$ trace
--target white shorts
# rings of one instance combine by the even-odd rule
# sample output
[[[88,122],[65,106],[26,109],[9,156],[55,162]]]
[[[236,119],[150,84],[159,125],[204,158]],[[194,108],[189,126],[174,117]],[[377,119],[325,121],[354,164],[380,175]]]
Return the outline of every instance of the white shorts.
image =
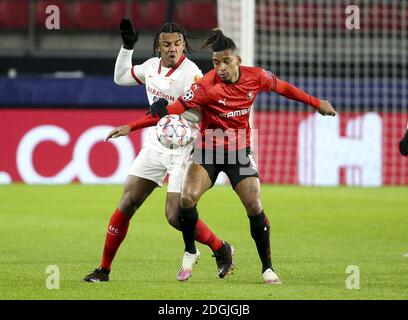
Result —
[[[173,192],[180,193],[183,175],[190,158],[191,149],[187,150],[183,153],[177,155],[165,152],[161,152],[153,148],[144,146],[134,161],[128,173],[130,175],[138,176],[139,177],[150,180],[156,183],[161,187],[167,174],[169,175],[167,192]]]

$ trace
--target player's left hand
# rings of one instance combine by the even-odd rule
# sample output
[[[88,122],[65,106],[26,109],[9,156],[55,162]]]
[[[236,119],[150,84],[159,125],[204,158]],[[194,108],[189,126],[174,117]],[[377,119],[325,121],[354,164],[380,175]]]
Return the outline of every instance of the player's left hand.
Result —
[[[320,106],[318,110],[319,113],[324,116],[328,115],[332,116],[334,116],[336,115],[336,111],[335,110],[332,106],[330,102],[326,100],[321,100],[320,102]]]
[[[120,23],[120,31],[123,43],[124,48],[130,50],[132,50],[135,44],[138,40],[138,31],[134,29],[132,22],[128,19],[122,19]]]
[[[105,139],[104,141],[106,142],[111,138],[116,138],[121,136],[125,136],[129,134],[131,130],[131,129],[128,125],[124,125],[116,128],[111,131]]]
[[[405,133],[405,134],[401,140],[399,144],[399,150],[401,155],[404,156],[408,156],[408,128]]]
[[[160,118],[165,117],[163,116],[167,115],[167,111],[166,106],[168,105],[168,101],[167,100],[163,98],[159,98],[159,99],[150,105],[149,110],[152,116],[154,117],[158,116]]]

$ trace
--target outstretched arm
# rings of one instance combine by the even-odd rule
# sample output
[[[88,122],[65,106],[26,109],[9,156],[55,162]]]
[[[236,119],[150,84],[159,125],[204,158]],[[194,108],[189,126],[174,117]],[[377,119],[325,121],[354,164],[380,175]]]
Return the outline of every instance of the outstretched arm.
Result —
[[[321,100],[308,94],[302,90],[287,82],[279,79],[276,76],[276,83],[274,91],[281,95],[285,96],[287,98],[301,102],[311,106],[317,109],[320,114],[324,115],[328,115],[335,116],[336,112],[328,100]]]
[[[156,125],[161,118],[167,114],[182,114],[186,110],[183,104],[178,100],[171,104],[167,106],[167,102],[164,98],[160,98],[150,106],[150,110],[156,110],[156,111],[126,125],[121,126],[117,127],[111,131],[105,139],[105,143],[111,138],[115,138],[128,135],[132,131],[139,129]]]

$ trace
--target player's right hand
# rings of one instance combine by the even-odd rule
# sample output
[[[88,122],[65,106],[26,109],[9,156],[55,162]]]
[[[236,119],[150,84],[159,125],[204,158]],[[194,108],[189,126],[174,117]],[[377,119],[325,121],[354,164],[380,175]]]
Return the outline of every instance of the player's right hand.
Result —
[[[111,131],[105,139],[104,141],[106,142],[111,138],[116,138],[121,136],[125,136],[129,134],[131,130],[131,129],[128,125],[124,125],[124,126],[117,127]]]
[[[322,100],[321,99],[320,104],[318,111],[321,115],[325,116],[327,115],[334,116],[336,115],[336,111],[335,110],[332,106],[330,102],[326,100]]]
[[[167,115],[167,111],[166,106],[168,105],[168,101],[167,100],[163,98],[159,98],[159,99],[150,105],[149,110],[152,116],[154,117],[158,116],[160,118],[165,117],[163,116]]]
[[[405,133],[405,134],[401,140],[400,139],[399,148],[400,154],[403,156],[408,156],[408,128],[406,132]]]
[[[135,31],[135,30],[131,21],[132,20],[126,19],[122,19],[120,23],[120,30],[123,43],[123,47],[126,49],[131,50],[133,49],[135,44],[138,40],[138,31]]]

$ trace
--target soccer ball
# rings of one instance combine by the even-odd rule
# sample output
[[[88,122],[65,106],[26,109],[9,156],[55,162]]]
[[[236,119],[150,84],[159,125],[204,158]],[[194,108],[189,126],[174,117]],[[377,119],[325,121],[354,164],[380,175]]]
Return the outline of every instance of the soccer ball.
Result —
[[[191,139],[191,127],[186,119],[179,115],[167,115],[160,119],[156,126],[156,134],[159,141],[162,145],[168,148],[173,149],[180,148],[186,145]]]

